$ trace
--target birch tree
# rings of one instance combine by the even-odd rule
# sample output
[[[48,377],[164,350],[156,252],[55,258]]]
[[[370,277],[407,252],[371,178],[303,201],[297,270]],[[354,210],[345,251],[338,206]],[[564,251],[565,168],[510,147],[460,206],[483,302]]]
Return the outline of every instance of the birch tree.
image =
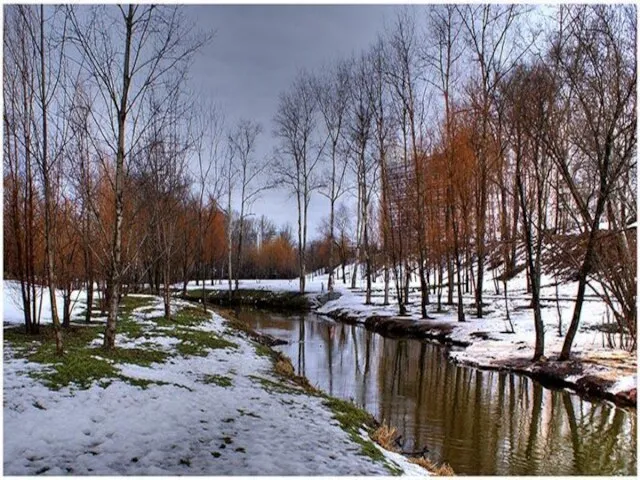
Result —
[[[289,91],[281,94],[277,112],[274,119],[275,126],[274,133],[279,142],[272,164],[275,184],[285,186],[296,199],[298,235],[298,265],[300,288],[301,293],[305,293],[306,253],[308,218],[308,209],[312,193],[320,187],[317,171],[325,143],[315,141],[315,130],[317,123],[317,101],[310,84],[308,74],[300,72]]]
[[[262,127],[259,123],[242,118],[228,137],[231,157],[238,175],[239,191],[240,195],[239,230],[236,253],[235,275],[235,287],[237,291],[239,284],[239,274],[242,264],[244,223],[245,218],[253,203],[258,199],[260,194],[267,186],[263,177],[268,165],[267,163],[255,158],[255,151],[257,139],[262,131]]]
[[[78,14],[77,7],[67,7],[72,28],[69,40],[74,44],[84,61],[82,66],[88,78],[97,88],[100,106],[94,111],[92,120],[103,143],[115,160],[115,171],[111,184],[114,194],[114,215],[107,284],[109,306],[104,341],[105,349],[114,349],[119,301],[122,279],[127,268],[122,263],[122,237],[125,175],[130,153],[134,150],[146,128],[140,106],[154,88],[163,83],[179,82],[192,55],[208,40],[208,36],[194,35],[177,6],[130,5],[126,6],[94,6]]]
[[[36,264],[36,240],[35,207],[37,196],[35,180],[35,160],[32,153],[34,149],[33,136],[38,134],[35,130],[35,111],[36,67],[32,44],[33,38],[28,35],[29,25],[35,25],[36,14],[32,7],[20,6],[7,6],[4,17],[3,92],[3,124],[4,128],[3,145],[4,202],[5,255],[13,253],[14,267],[11,273],[17,277],[20,283],[20,296],[24,317],[26,333],[39,334],[40,315],[37,307],[38,287]],[[9,263],[5,256],[5,276]]]
[[[356,264],[359,260],[360,246],[364,255],[365,277],[366,284],[365,291],[365,304],[371,304],[372,275],[371,228],[370,212],[378,173],[378,163],[375,158],[370,155],[370,145],[373,138],[373,86],[372,82],[373,74],[371,58],[367,52],[354,60],[352,64],[349,101],[350,105],[349,114],[348,133],[356,177],[358,222],[357,232],[358,240],[356,246]],[[352,282],[353,287],[357,270],[355,267]]]
[[[224,170],[223,145],[224,117],[221,110],[214,105],[209,105],[196,113],[192,142],[197,162],[197,169],[195,174],[196,184],[198,238],[197,243],[197,276],[196,283],[202,280],[202,298],[203,308],[206,312],[205,278],[206,272],[203,259],[204,255],[204,240],[209,231],[217,206],[207,200],[212,199],[217,199],[222,197],[224,186]]]
[[[328,146],[326,153],[329,160],[329,181],[325,182],[320,192],[328,198],[330,206],[328,235],[329,239],[329,266],[328,291],[333,291],[334,279],[335,211],[336,203],[345,191],[345,176],[348,164],[345,150],[343,145],[346,115],[348,106],[349,82],[348,65],[343,62],[339,62],[329,72],[313,79],[313,86],[318,104],[318,108],[324,124],[328,138]]]
[[[426,306],[429,302],[426,268],[428,257],[425,227],[426,212],[425,207],[427,200],[425,193],[424,160],[421,148],[423,142],[421,136],[424,115],[425,99],[420,89],[419,78],[421,67],[417,44],[418,40],[415,21],[407,9],[397,16],[396,23],[389,39],[390,59],[386,74],[401,113],[405,127],[403,133],[403,144],[408,138],[408,149],[403,149],[408,158],[405,163],[411,162],[412,194],[406,200],[412,202],[415,214],[411,218],[416,236],[418,254],[417,259],[421,290],[421,318],[428,318]]]

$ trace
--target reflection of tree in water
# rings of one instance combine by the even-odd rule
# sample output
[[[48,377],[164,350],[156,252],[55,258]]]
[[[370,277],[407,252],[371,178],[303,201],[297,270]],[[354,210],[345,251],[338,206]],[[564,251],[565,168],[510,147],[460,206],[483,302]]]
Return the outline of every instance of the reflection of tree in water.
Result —
[[[635,474],[637,437],[635,412],[614,408],[603,402],[592,404],[564,391],[551,391],[526,377],[500,372],[483,371],[455,365],[447,359],[444,348],[424,342],[386,338],[358,326],[326,323],[307,315],[306,321],[296,321],[283,326],[284,318],[277,321],[261,320],[261,324],[290,332],[291,345],[287,347],[292,356],[298,355],[298,372],[305,372],[306,356],[313,355],[313,374],[321,377],[311,380],[336,395],[348,399],[352,398],[375,414],[377,418],[397,427],[405,440],[404,449],[417,451],[427,444],[430,460],[449,463],[458,474],[519,475],[614,473]],[[306,343],[318,345],[314,348],[305,348]]]
[[[415,451],[420,449],[415,439],[420,438],[420,433],[423,429],[423,421],[422,423],[423,416],[418,413],[424,408],[425,393],[424,395],[425,368],[419,368],[418,378],[417,393],[416,411],[413,434],[414,442],[412,449]],[[426,343],[420,343],[420,352],[418,365],[422,367],[425,363],[426,359]]]
[[[526,448],[526,455],[530,460],[531,463],[530,468],[537,472],[539,471],[538,458],[536,454],[536,443],[538,435],[539,426],[542,407],[542,386],[537,383],[533,383],[533,399],[531,419],[529,430],[529,436]]]
[[[306,323],[304,316],[300,316],[299,326],[298,347],[298,371],[300,375],[305,376],[305,342],[305,331]]]

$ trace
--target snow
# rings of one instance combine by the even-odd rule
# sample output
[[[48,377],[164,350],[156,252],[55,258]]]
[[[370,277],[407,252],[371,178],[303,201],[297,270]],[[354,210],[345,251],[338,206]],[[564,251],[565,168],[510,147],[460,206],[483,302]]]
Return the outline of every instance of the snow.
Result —
[[[3,295],[2,312],[4,324],[23,324],[24,322],[20,284],[18,281],[12,281],[4,280],[2,284]],[[40,313],[40,322],[43,324],[51,323],[52,319],[51,314],[51,305],[49,292],[46,288],[36,287],[36,308]],[[81,315],[86,303],[86,292],[77,290],[71,292],[71,300],[72,304],[71,315],[72,320],[77,318]],[[62,319],[63,315],[63,298],[62,293],[59,289],[56,293],[56,305],[59,318]],[[95,316],[91,320],[96,320],[99,318]]]
[[[620,378],[609,390],[611,393],[615,394],[632,390],[632,389],[637,388],[637,378],[634,374]]]
[[[272,372],[271,360],[256,354],[254,346],[237,332],[231,339],[238,347],[211,350],[206,357],[171,357],[167,362],[146,367],[130,364],[116,364],[122,375],[164,383],[149,385],[146,390],[117,379],[106,387],[95,384],[83,390],[70,385],[54,392],[27,374],[45,367],[16,357],[10,346],[4,346],[4,473],[8,475],[126,475],[389,475],[385,466],[360,454],[360,448],[340,427],[321,397],[309,395],[292,383],[285,391],[268,391],[257,378],[279,382]],[[425,475],[425,471],[396,454],[386,452],[387,461],[412,475]],[[222,318],[212,313],[212,319],[198,328],[221,335],[230,335]],[[167,330],[165,336],[156,336],[150,339],[168,352],[176,341]],[[203,381],[210,375],[223,375],[232,381],[231,387]],[[119,334],[116,342],[121,346],[132,346],[135,342]],[[143,326],[149,314],[146,307],[144,312],[133,312]]]

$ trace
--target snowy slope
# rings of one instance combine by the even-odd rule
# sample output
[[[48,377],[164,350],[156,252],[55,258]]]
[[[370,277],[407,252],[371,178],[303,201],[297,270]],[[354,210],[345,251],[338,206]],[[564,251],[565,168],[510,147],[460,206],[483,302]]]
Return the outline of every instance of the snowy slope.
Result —
[[[96,384],[84,390],[68,386],[54,392],[26,374],[43,367],[15,357],[11,348],[4,346],[4,473],[8,475],[67,475],[389,475],[389,469],[360,453],[360,448],[340,427],[321,397],[310,396],[293,384],[285,389],[271,390],[259,378],[275,382],[282,381],[273,376],[270,360],[257,355],[254,346],[238,335],[231,338],[238,348],[214,349],[205,357],[173,357],[165,363],[145,367],[129,364],[118,365],[122,373],[130,377],[166,382],[162,385],[151,384],[146,390],[117,379],[105,388]],[[426,473],[402,457],[389,454],[389,462],[413,475]],[[213,315],[210,322],[193,328],[230,335],[221,317]],[[166,336],[152,338],[158,348],[172,350],[171,331]],[[206,382],[207,376],[223,376],[231,381],[230,387]],[[117,343],[121,348],[131,343],[119,334]],[[152,312],[145,308],[146,314],[136,314],[141,324]]]

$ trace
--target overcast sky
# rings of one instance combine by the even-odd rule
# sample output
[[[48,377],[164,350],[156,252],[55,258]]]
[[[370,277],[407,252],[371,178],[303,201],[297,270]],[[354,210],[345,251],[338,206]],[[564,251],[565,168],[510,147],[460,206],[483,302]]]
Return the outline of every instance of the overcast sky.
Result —
[[[226,117],[227,126],[242,118],[252,119],[261,123],[264,130],[258,142],[257,157],[264,161],[268,159],[276,142],[272,134],[273,126],[272,121],[277,108],[279,94],[289,88],[299,68],[317,70],[339,58],[347,57],[368,47],[383,30],[385,24],[393,20],[397,6],[371,5],[356,6],[338,5],[303,6],[287,5],[277,6],[208,5],[185,7],[187,15],[199,29],[215,30],[214,40],[197,56],[191,71],[191,78],[194,88],[222,106]],[[289,222],[296,233],[297,213],[295,200],[284,191],[268,191],[252,208],[256,215],[264,214],[278,224]],[[316,237],[321,218],[328,214],[328,200],[316,194],[312,200],[309,212],[309,238]]]

